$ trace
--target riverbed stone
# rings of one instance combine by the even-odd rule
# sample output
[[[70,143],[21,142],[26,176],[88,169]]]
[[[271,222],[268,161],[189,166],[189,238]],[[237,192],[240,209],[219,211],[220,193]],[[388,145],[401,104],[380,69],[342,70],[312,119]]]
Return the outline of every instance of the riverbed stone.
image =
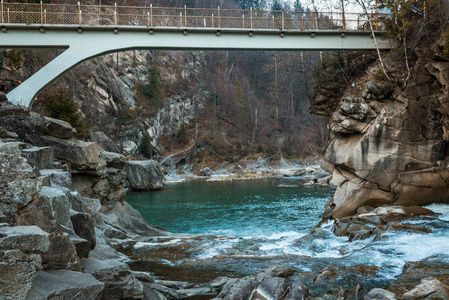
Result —
[[[414,299],[424,299],[422,298],[431,299],[449,299],[449,287],[434,277],[429,277],[421,280],[420,284],[411,290],[403,294],[403,298]]]
[[[55,270],[51,271],[39,271],[33,282],[31,289],[26,296],[26,300],[55,299],[77,299],[96,300],[103,290],[105,285],[101,282],[95,279],[92,275],[83,273],[66,270]]]
[[[126,162],[125,167],[125,171],[127,175],[127,179],[130,185],[133,189],[140,190],[157,190],[162,189],[164,185],[163,180],[164,176],[159,165],[156,161],[152,160],[148,160],[144,161],[130,161]]]
[[[395,294],[391,292],[384,289],[378,288],[374,288],[366,295],[365,295],[363,299],[366,300],[395,300],[397,299]]]

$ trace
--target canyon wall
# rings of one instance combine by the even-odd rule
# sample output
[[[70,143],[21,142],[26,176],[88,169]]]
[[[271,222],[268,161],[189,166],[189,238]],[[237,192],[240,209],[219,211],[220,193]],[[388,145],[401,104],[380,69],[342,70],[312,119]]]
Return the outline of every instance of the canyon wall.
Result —
[[[325,150],[322,167],[333,174],[332,183],[337,187],[334,197],[326,207],[323,218],[340,218],[356,214],[363,206],[374,207],[385,205],[400,205],[404,206],[423,205],[438,202],[449,203],[449,95],[448,91],[449,79],[449,62],[441,52],[445,41],[438,36],[435,40],[425,42],[414,49],[410,61],[410,75],[408,75],[403,56],[394,51],[385,56],[385,63],[392,80],[388,80],[383,74],[378,62],[373,63],[362,72],[359,77],[342,89],[335,85],[329,89],[318,87],[315,96],[311,99],[312,111],[330,115],[331,119],[329,126],[330,140]],[[329,97],[330,94],[343,95],[340,97]]]

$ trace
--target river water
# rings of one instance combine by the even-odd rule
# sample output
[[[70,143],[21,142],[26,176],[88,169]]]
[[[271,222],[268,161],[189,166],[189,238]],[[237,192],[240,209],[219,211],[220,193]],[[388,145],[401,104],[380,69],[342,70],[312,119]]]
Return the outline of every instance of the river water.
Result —
[[[404,221],[408,224],[425,229],[428,233],[417,231],[399,231],[383,233],[381,240],[368,239],[350,242],[347,237],[336,237],[332,232],[333,222],[325,223],[314,229],[319,224],[325,204],[334,193],[334,189],[329,187],[303,187],[299,177],[261,180],[226,182],[215,182],[193,181],[169,185],[163,191],[155,192],[129,194],[126,199],[150,223],[155,224],[171,232],[189,234],[174,238],[166,239],[158,238],[134,245],[134,250],[140,260],[154,261],[148,267],[155,268],[165,266],[185,270],[195,270],[199,272],[209,272],[217,275],[243,275],[252,274],[274,264],[286,264],[306,273],[320,270],[329,265],[348,267],[360,265],[376,267],[370,277],[369,281],[387,282],[400,274],[404,265],[410,261],[417,261],[435,255],[445,254],[449,245],[449,205],[432,205],[428,207],[438,213],[437,217]]]

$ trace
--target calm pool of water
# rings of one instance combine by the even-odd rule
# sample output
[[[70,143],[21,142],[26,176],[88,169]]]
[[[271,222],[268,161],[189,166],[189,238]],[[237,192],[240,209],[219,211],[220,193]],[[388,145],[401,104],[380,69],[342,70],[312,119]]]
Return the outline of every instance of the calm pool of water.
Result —
[[[150,223],[160,226],[169,231],[178,233],[207,234],[249,237],[265,237],[291,231],[306,233],[320,222],[325,203],[333,196],[334,189],[329,187],[302,187],[298,179],[282,179],[224,182],[215,182],[193,181],[168,185],[164,190],[157,192],[129,194],[126,199],[133,207],[140,211],[143,217]]]

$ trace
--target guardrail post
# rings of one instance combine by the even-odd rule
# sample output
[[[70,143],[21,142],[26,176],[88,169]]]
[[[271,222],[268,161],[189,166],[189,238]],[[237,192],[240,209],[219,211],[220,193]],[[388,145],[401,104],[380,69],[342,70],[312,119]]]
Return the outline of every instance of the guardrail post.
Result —
[[[272,15],[272,29],[275,29],[275,17],[276,16]]]
[[[4,23],[4,5],[3,0],[1,0],[0,8],[1,10],[1,22]]]
[[[43,24],[43,8],[42,1],[40,1],[40,10],[41,24]]]
[[[179,27],[182,27],[182,14],[183,16],[182,11],[180,14]]]
[[[315,12],[312,12],[312,29],[315,30],[316,29],[315,26],[316,24],[315,23],[316,19],[315,21],[316,17]]]
[[[301,21],[301,29],[303,32],[304,28],[304,17],[302,14]]]
[[[245,27],[245,16],[246,15],[242,14],[242,23],[244,29]]]
[[[11,9],[7,8],[7,23],[10,23],[10,10]]]
[[[46,24],[46,9],[44,9],[44,24]]]
[[[152,29],[153,25],[153,6],[154,5],[150,4],[150,26]]]
[[[282,30],[286,29],[285,28],[285,22],[284,15],[284,11],[282,11],[281,14],[281,18]]]
[[[220,6],[218,6],[218,28],[221,28],[220,11]]]
[[[253,26],[253,11],[251,7],[250,9],[250,27],[252,30]]]
[[[211,27],[213,28],[214,26],[214,14],[212,13]]]
[[[184,13],[185,27],[187,27],[187,12],[186,5],[184,5]]]
[[[147,26],[150,27],[150,12],[147,12]]]
[[[80,26],[82,21],[81,17],[81,13],[80,2],[77,2],[78,6],[78,14],[79,12],[78,17],[79,24]]]
[[[117,21],[117,5],[118,4],[114,3],[114,23],[117,27],[118,22]]]

